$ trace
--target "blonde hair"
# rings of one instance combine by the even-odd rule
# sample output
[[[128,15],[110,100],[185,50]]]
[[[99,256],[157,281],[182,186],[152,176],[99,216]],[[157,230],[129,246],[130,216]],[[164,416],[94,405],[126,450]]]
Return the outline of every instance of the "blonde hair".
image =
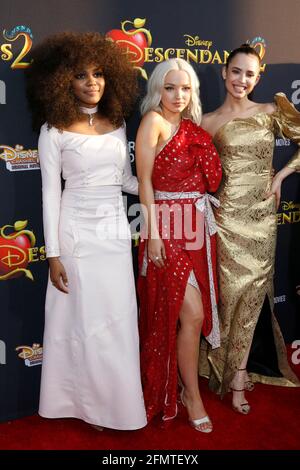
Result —
[[[152,110],[161,113],[161,98],[162,90],[167,73],[173,70],[179,70],[184,71],[189,75],[191,87],[191,97],[189,106],[185,108],[182,114],[183,117],[188,118],[198,125],[200,125],[202,116],[202,108],[199,94],[200,82],[192,66],[188,62],[183,59],[178,58],[174,58],[162,62],[155,67],[148,82],[146,95],[142,101],[140,109],[141,109],[141,114],[143,115]]]

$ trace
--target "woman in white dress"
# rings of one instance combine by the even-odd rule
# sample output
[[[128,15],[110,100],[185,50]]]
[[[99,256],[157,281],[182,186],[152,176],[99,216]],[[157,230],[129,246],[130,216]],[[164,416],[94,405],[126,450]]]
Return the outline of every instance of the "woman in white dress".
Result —
[[[100,430],[104,427],[123,430],[139,429],[146,425],[146,418],[140,378],[139,347],[135,288],[132,264],[130,232],[122,200],[122,190],[137,195],[137,179],[132,175],[125,132],[124,120],[135,100],[137,88],[135,71],[118,47],[97,33],[60,33],[45,39],[33,52],[33,62],[27,72],[27,89],[35,126],[42,124],[39,140],[39,154],[42,177],[44,234],[50,270],[46,299],[45,331],[39,414],[48,418],[73,417],[81,419]],[[62,191],[61,178],[66,182]]]

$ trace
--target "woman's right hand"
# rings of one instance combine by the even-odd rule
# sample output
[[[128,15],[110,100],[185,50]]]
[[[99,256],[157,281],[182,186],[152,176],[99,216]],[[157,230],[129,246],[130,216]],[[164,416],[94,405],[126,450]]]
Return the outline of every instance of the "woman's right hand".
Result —
[[[166,256],[165,247],[163,242],[161,238],[153,239],[148,238],[148,255],[149,259],[153,262],[155,266],[161,268],[165,266],[164,261],[166,260]]]
[[[60,291],[64,293],[68,293],[68,281],[66,272],[64,267],[59,258],[55,257],[52,258],[48,258],[49,265],[50,269],[50,278],[53,285],[55,287]]]

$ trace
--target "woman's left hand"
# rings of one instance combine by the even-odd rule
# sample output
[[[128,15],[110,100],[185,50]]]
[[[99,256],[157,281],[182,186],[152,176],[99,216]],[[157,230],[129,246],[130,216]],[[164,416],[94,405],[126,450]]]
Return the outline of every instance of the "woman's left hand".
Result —
[[[276,201],[276,206],[277,210],[279,207],[281,196],[281,185],[284,179],[291,174],[295,172],[295,169],[291,167],[286,166],[280,170],[273,178],[273,179],[270,191],[266,194],[266,199],[274,195],[275,195]]]
[[[281,189],[282,179],[280,173],[278,173],[274,176],[270,190],[266,195],[266,199],[271,197],[274,195],[275,195],[276,203],[276,209],[278,210],[280,204],[281,196]]]

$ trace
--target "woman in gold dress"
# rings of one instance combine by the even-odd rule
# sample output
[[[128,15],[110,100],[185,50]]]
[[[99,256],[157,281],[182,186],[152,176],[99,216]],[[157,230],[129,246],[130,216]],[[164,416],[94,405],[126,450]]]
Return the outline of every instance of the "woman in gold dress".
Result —
[[[251,407],[245,397],[245,390],[253,389],[253,382],[258,381],[275,385],[300,386],[299,381],[288,365],[284,341],[278,324],[273,312],[273,281],[276,235],[276,209],[280,201],[281,183],[287,176],[300,169],[300,150],[295,154],[283,169],[272,179],[272,164],[275,136],[280,135],[300,144],[300,114],[281,92],[275,95],[274,103],[261,104],[251,101],[248,97],[259,80],[260,58],[255,50],[246,44],[231,52],[222,71],[227,93],[224,103],[215,111],[204,116],[202,125],[214,138],[214,143],[219,153],[223,168],[223,180],[217,194],[221,206],[216,212],[218,227],[218,270],[220,290],[220,301],[219,310],[221,334],[221,348],[207,351],[202,347],[200,358],[200,375],[210,376],[210,387],[223,396],[228,390],[233,392],[232,401],[233,409],[246,415]]]

